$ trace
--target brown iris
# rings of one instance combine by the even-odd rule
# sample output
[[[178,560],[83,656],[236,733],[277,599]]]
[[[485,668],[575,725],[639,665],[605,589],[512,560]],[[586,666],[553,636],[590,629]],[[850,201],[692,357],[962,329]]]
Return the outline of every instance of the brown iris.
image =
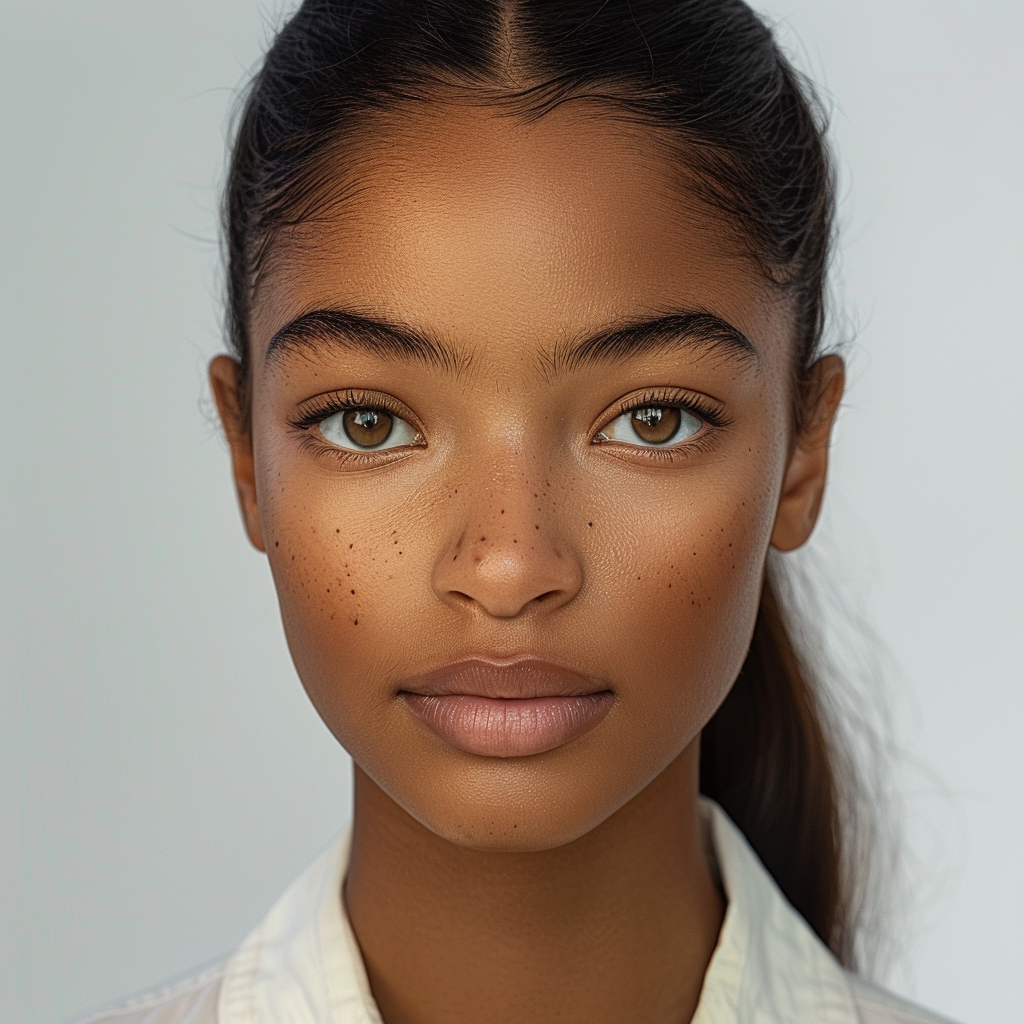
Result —
[[[364,409],[347,410],[343,416],[343,426],[346,434],[353,443],[362,447],[374,447],[387,440],[394,426],[394,418],[387,412],[381,409]]]
[[[633,410],[631,417],[631,425],[636,434],[644,441],[654,444],[664,443],[674,436],[680,427],[681,417],[679,408],[663,406],[646,406]]]

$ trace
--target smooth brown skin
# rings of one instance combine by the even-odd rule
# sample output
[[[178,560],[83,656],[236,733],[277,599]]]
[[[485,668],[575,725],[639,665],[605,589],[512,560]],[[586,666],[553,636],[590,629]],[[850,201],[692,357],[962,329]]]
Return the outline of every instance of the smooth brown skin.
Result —
[[[723,899],[703,851],[697,804],[699,734],[738,674],[751,637],[768,546],[788,551],[806,541],[817,517],[825,481],[829,434],[843,388],[843,363],[831,356],[817,365],[817,401],[802,436],[792,436],[790,311],[717,216],[685,197],[677,170],[645,134],[570,103],[530,125],[486,109],[437,103],[427,120],[412,115],[338,173],[356,184],[346,201],[281,242],[272,271],[257,293],[252,335],[251,429],[239,429],[236,363],[225,355],[212,361],[211,381],[231,447],[234,476],[248,535],[269,556],[294,663],[317,710],[356,762],[354,845],[344,896],[386,1024],[535,1024],[540,1021],[676,1024],[691,1018],[724,915]],[[458,752],[436,737],[395,698],[400,680],[467,656],[530,654],[605,680],[617,700],[595,729],[558,749],[530,757],[490,758]],[[346,461],[312,428],[291,425],[309,398],[346,388],[392,396],[421,435],[420,444]],[[578,367],[556,354],[595,332],[680,308],[711,311],[745,334],[757,358],[685,342]],[[273,334],[299,313],[340,308],[419,330],[454,350],[455,369],[327,341],[266,355]],[[594,438],[600,428],[651,389],[670,396],[705,395],[729,420],[667,454]]]

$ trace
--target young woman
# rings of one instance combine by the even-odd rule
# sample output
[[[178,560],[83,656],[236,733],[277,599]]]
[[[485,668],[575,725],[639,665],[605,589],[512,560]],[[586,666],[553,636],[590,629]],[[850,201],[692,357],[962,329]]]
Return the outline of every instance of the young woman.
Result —
[[[863,846],[845,814],[855,782],[786,618],[774,559],[808,540],[823,498],[831,426],[843,391],[843,361],[821,350],[835,196],[820,110],[758,16],[738,0],[306,0],[278,35],[248,92],[234,144],[225,204],[230,354],[210,368],[248,537],[270,560],[294,664],[318,712],[355,761],[354,825],[294,885],[234,955],[197,978],[93,1019],[128,1024],[413,1024],[905,1022],[937,1019],[875,989],[854,972]]]

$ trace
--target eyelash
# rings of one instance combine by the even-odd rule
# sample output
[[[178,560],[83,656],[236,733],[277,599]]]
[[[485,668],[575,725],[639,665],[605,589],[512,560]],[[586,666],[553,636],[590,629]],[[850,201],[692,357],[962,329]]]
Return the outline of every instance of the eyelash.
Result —
[[[677,459],[687,457],[694,452],[705,453],[712,450],[718,443],[720,430],[729,426],[732,421],[719,406],[704,396],[689,394],[683,395],[671,389],[654,390],[623,400],[613,415],[604,421],[602,429],[624,414],[649,406],[657,406],[680,409],[697,417],[710,429],[702,431],[694,440],[672,447],[655,447],[635,446],[611,440],[597,442],[625,450],[632,456],[672,462]]]
[[[669,461],[686,456],[692,452],[707,452],[716,444],[718,431],[732,423],[720,407],[703,396],[689,394],[681,396],[678,391],[654,389],[622,401],[614,414],[605,421],[606,426],[625,413],[649,406],[677,408],[696,416],[711,429],[703,432],[692,441],[673,448],[630,446],[614,441],[595,442],[630,449],[630,453],[657,460]],[[351,409],[379,408],[410,422],[408,411],[384,393],[351,391],[317,396],[309,400],[301,414],[291,420],[291,426],[304,434],[304,443],[312,445],[318,453],[327,452],[341,462],[360,461],[371,463],[379,461],[387,452],[360,452],[343,449],[319,439],[312,433],[312,429],[329,416]],[[403,449],[393,449],[395,455],[400,454]],[[420,434],[419,428],[410,423]]]
[[[291,426],[303,433],[303,446],[307,445],[317,454],[327,454],[342,463],[356,461],[368,464],[380,464],[382,457],[404,455],[409,446],[374,452],[362,452],[344,449],[330,443],[313,433],[313,428],[331,415],[353,409],[381,409],[410,423],[420,436],[420,431],[405,408],[383,393],[349,391],[330,393],[314,397],[306,402],[304,410],[289,422]]]
[[[719,406],[703,396],[686,394],[682,396],[679,392],[670,389],[660,390],[655,389],[623,400],[615,413],[607,422],[627,412],[650,406],[660,406],[677,408],[697,416],[710,426],[717,428],[728,426],[730,421]]]

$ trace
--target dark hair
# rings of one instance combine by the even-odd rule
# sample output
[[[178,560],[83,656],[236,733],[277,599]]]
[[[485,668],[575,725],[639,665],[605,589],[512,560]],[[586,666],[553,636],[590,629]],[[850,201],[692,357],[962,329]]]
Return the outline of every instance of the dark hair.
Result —
[[[833,238],[834,188],[823,113],[812,89],[781,53],[768,26],[741,0],[306,0],[280,31],[248,89],[237,128],[224,201],[228,340],[242,368],[243,400],[249,369],[250,302],[276,240],[332,199],[329,158],[372,127],[369,120],[396,108],[447,96],[504,107],[532,119],[567,101],[585,100],[602,105],[609,114],[657,129],[670,143],[693,191],[731,218],[760,269],[792,298],[795,320],[793,368],[795,426],[799,427],[824,328],[826,274]],[[787,897],[844,963],[853,965],[858,883],[843,796],[851,768],[832,732],[814,680],[791,637],[771,573],[767,574],[749,654],[734,687],[702,733],[701,790],[721,804],[746,835]]]

